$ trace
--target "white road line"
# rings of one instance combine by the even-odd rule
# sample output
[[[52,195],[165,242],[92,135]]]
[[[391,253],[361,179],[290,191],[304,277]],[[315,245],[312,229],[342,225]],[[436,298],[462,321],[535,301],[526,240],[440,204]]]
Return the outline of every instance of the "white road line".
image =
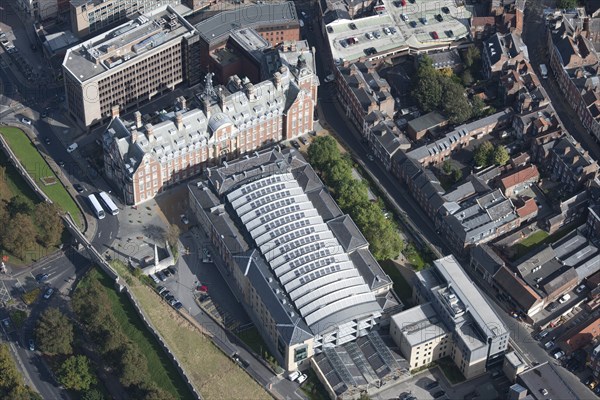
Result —
[[[102,235],[102,233],[100,230],[97,234],[97,236],[99,239]]]
[[[113,235],[112,230],[109,235],[109,239],[112,240],[112,233]]]

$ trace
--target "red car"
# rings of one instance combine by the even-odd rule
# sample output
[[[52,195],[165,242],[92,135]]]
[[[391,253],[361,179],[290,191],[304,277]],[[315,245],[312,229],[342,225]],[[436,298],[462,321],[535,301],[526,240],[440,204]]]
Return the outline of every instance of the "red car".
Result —
[[[439,37],[437,33],[438,32],[432,31],[434,32],[431,32],[432,37],[435,39],[439,39]]]
[[[406,0],[400,0],[400,2],[403,7],[406,6]]]

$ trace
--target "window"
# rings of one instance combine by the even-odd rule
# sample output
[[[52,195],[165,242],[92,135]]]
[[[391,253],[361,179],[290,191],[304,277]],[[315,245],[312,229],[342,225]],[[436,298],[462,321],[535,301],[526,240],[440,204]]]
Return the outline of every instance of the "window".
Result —
[[[307,358],[307,346],[302,346],[304,347],[296,348],[294,351],[294,361],[297,362],[301,361]]]

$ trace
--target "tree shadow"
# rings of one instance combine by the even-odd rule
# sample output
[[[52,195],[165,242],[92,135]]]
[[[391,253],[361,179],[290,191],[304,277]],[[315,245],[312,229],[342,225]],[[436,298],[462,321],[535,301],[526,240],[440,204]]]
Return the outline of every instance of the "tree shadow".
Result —
[[[150,239],[157,242],[163,242],[166,238],[166,232],[164,228],[160,226],[152,224],[144,226],[142,231],[144,235],[145,236]]]

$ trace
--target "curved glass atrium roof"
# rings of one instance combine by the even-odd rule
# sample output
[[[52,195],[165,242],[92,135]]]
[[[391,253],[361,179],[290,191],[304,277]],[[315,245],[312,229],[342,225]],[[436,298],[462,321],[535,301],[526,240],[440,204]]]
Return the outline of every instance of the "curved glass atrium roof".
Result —
[[[272,175],[244,185],[227,195],[228,200],[260,250],[262,255],[296,307],[300,314],[311,328],[321,321],[342,323],[360,315],[352,316],[346,311],[356,307],[357,314],[381,311],[372,292],[344,249],[291,173]]]

